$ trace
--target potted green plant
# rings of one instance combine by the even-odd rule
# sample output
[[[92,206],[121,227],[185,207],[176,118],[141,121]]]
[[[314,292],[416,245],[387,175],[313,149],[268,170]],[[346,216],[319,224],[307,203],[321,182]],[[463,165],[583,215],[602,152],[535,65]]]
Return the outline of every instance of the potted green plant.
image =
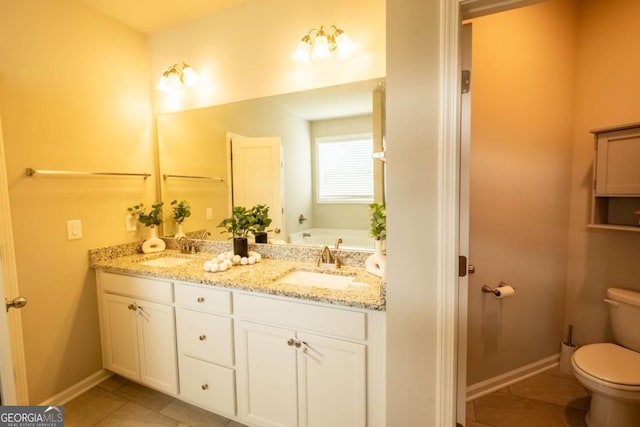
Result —
[[[137,217],[138,221],[150,229],[150,238],[144,241],[142,245],[142,251],[145,253],[158,252],[162,251],[166,248],[166,244],[162,239],[158,238],[157,228],[162,222],[162,210],[163,202],[156,202],[153,204],[148,212],[146,207],[143,202],[139,203],[126,209],[130,214]]]
[[[263,205],[255,205],[251,210],[255,222],[253,226],[251,231],[255,238],[255,243],[268,243],[268,236],[267,231],[272,231],[267,229],[272,222],[272,220],[269,216],[269,206],[265,204]]]
[[[364,264],[367,271],[378,276],[383,277],[385,276],[386,268],[386,257],[383,253],[383,243],[386,238],[386,208],[384,204],[374,203],[369,204],[369,211],[371,215],[370,235],[374,238],[374,254],[368,257]]]
[[[255,223],[255,218],[251,211],[241,206],[235,206],[232,210],[231,216],[222,220],[218,226],[218,227],[226,229],[220,233],[231,233],[233,240],[234,254],[236,254],[244,257],[248,256],[248,243],[247,238],[248,234],[252,229]]]
[[[369,211],[371,215],[371,220],[370,235],[378,241],[382,241],[386,239],[386,208],[384,204],[372,203],[369,206]]]
[[[191,216],[191,209],[190,204],[185,200],[178,201],[174,199],[171,203],[173,215],[173,218],[177,225],[177,232],[174,236],[175,239],[186,236],[182,229],[182,225],[185,219]]]

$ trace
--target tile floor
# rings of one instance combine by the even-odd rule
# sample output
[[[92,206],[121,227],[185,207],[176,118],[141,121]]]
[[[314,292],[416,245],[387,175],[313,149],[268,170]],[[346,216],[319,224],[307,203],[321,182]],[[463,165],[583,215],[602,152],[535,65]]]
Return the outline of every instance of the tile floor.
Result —
[[[479,398],[467,403],[467,422],[465,427],[586,427],[584,419],[589,407],[590,399],[588,393],[574,377],[562,374],[556,367],[514,384],[496,392]]]
[[[113,376],[64,405],[65,427],[115,426],[120,427],[149,426],[210,427],[245,427],[240,424],[223,417],[201,409],[117,376]]]
[[[589,406],[589,397],[586,391],[574,378],[562,374],[557,367],[500,390],[467,403],[467,427],[586,427],[584,419]],[[188,404],[119,377],[113,376],[65,405],[65,427],[116,426],[153,426],[206,427],[244,427],[238,423]]]

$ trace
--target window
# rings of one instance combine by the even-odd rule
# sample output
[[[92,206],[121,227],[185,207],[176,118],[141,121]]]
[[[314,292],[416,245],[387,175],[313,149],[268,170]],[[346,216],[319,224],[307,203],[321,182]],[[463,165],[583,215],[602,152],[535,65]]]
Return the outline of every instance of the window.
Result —
[[[348,135],[336,137],[325,137],[316,139],[316,174],[317,202],[322,203],[371,203],[373,199],[373,140],[371,134],[359,135]]]

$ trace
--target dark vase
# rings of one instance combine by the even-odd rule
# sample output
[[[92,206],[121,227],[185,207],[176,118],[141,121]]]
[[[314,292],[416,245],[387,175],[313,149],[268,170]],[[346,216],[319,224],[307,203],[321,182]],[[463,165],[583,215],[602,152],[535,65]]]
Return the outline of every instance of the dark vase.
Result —
[[[234,237],[233,242],[234,254],[243,257],[248,257],[248,242],[246,237]]]
[[[267,232],[257,232],[253,235],[255,235],[255,242],[258,243],[268,243],[268,236]]]

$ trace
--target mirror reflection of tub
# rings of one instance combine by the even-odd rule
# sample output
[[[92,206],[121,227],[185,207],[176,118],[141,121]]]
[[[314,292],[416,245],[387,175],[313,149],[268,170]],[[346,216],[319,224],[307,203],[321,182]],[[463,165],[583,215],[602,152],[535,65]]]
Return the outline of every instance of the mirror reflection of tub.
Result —
[[[374,250],[374,239],[369,234],[368,230],[337,229],[319,228],[312,228],[289,235],[289,243],[296,245],[313,246],[327,246],[331,248],[335,246],[337,240],[340,238],[344,241],[340,245],[340,249],[365,250]]]

